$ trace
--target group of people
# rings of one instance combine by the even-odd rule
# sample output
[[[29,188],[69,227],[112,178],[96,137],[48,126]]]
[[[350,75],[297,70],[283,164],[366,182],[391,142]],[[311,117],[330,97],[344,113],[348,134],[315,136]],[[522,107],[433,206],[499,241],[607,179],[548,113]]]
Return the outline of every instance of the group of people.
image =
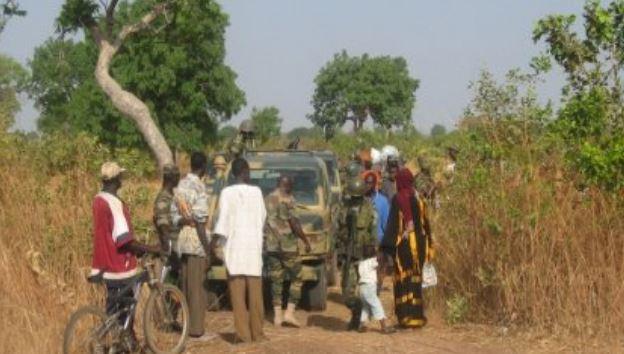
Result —
[[[107,311],[114,312],[117,305],[111,301],[137,273],[137,254],[154,253],[169,255],[173,270],[172,281],[182,289],[189,306],[189,335],[200,340],[214,337],[205,333],[204,320],[207,303],[207,275],[211,260],[221,257],[226,268],[230,302],[233,310],[237,341],[243,342],[261,341],[265,339],[263,330],[264,310],[262,273],[264,266],[270,275],[275,325],[300,326],[294,312],[301,295],[299,243],[310,252],[310,244],[298,221],[292,189],[293,182],[289,176],[280,177],[275,190],[265,198],[259,188],[250,184],[250,166],[240,155],[218,156],[213,162],[214,172],[207,184],[208,159],[205,154],[197,152],[191,155],[191,170],[183,179],[175,164],[162,167],[163,184],[154,204],[154,222],[161,244],[157,246],[143,244],[136,240],[128,208],[118,196],[125,170],[114,162],[106,162],[101,169],[102,190],[93,199],[94,246],[93,250],[92,273],[102,273],[107,285]],[[425,324],[421,284],[423,264],[431,255],[431,234],[424,202],[414,193],[414,176],[396,160],[388,160],[384,171],[373,171],[365,160],[350,169],[339,233],[343,252],[342,289],[345,303],[353,314],[348,326],[352,330],[363,330],[370,319],[380,320],[383,333],[391,333],[395,330],[388,325],[384,311],[378,296],[384,271],[389,264],[393,267],[395,310],[400,327],[419,327]],[[232,181],[226,183],[226,158],[230,158]],[[285,289],[285,280],[290,282],[290,289]]]
[[[372,319],[379,321],[383,333],[391,333],[395,330],[387,325],[385,313],[378,297],[386,270],[393,269],[394,308],[398,321],[398,325],[403,328],[418,328],[427,324],[423,309],[422,274],[424,265],[433,255],[431,231],[425,201],[419,196],[414,187],[415,179],[411,171],[403,166],[396,155],[387,156],[381,164],[373,164],[369,154],[365,150],[346,167],[347,182],[341,226],[342,230],[339,232],[343,257],[343,271],[342,288],[345,304],[351,311],[351,318],[347,329],[365,331],[366,322]]]
[[[114,162],[107,162],[101,167],[102,191],[93,199],[94,240],[92,274],[102,273],[107,285],[107,312],[114,312],[117,306],[111,301],[125,285],[132,281],[137,271],[136,256],[146,253],[168,254],[172,267],[172,281],[182,289],[189,306],[189,335],[200,340],[214,337],[205,334],[204,318],[208,301],[207,276],[211,260],[221,258],[227,268],[229,297],[233,309],[237,340],[243,342],[260,341],[264,339],[263,329],[264,311],[262,274],[265,263],[271,275],[276,326],[285,323],[299,327],[294,311],[301,294],[301,281],[298,273],[301,268],[296,245],[301,238],[309,251],[310,245],[294,212],[295,203],[292,194],[292,179],[286,175],[281,177],[275,191],[264,199],[261,189],[250,184],[250,173],[247,161],[237,156],[231,163],[231,173],[235,182],[225,185],[225,159],[219,155],[214,161],[215,174],[209,179],[204,178],[209,164],[205,154],[198,152],[191,154],[191,171],[182,179],[176,165],[164,165],[163,170],[163,184],[154,204],[154,222],[159,238],[160,246],[144,245],[135,239],[129,211],[118,195],[125,170]],[[286,311],[282,314],[282,293],[288,293]],[[290,292],[284,289],[284,279],[291,280]],[[217,256],[217,250],[222,250],[222,257]],[[263,263],[263,254],[268,255]]]

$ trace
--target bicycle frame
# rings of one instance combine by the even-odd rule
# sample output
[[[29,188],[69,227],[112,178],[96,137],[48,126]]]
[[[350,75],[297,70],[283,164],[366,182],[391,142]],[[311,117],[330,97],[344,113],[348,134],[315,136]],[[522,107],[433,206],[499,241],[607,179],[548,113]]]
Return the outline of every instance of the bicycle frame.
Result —
[[[111,321],[111,324],[117,322],[120,317],[125,314],[127,315],[123,325],[121,327],[124,331],[129,329],[136,312],[136,308],[140,298],[142,285],[150,280],[148,271],[144,271],[136,275],[135,281],[131,282],[122,288],[117,296],[116,296],[109,300],[114,303],[116,302],[121,304],[121,308],[117,311],[109,315],[108,316],[107,322]],[[131,288],[133,291],[133,297],[124,296]],[[107,327],[107,331],[111,326],[109,325]],[[131,303],[128,306],[127,303]]]

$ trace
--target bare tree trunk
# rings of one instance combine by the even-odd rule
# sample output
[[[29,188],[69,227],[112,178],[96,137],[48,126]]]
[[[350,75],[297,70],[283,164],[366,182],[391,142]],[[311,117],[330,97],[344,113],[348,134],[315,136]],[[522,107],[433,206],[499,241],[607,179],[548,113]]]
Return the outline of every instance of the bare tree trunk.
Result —
[[[109,69],[112,60],[118,49],[103,39],[101,43],[99,56],[95,72],[95,76],[98,83],[117,109],[133,121],[145,139],[157,160],[160,169],[167,163],[173,163],[173,156],[170,148],[152,117],[148,106],[133,94],[123,89],[116,80],[110,76]]]
[[[131,92],[124,90],[121,86],[110,74],[110,67],[112,60],[119,50],[126,38],[130,35],[146,28],[159,16],[166,11],[169,2],[159,3],[138,22],[134,24],[124,26],[114,40],[109,38],[112,33],[113,13],[119,0],[113,0],[107,10],[107,18],[109,26],[107,36],[101,31],[97,24],[90,26],[91,32],[99,49],[99,55],[95,71],[95,76],[99,85],[111,100],[113,105],[122,113],[132,120],[144,138],[155,157],[161,170],[165,164],[174,162],[172,152],[160,130],[154,121],[147,105]]]

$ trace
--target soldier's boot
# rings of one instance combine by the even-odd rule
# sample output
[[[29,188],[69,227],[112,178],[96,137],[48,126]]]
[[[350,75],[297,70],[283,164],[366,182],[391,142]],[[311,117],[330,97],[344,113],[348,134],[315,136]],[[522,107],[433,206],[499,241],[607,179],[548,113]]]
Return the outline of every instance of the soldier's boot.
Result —
[[[295,327],[300,328],[301,326],[299,322],[297,320],[295,316],[295,311],[296,305],[292,303],[288,303],[286,311],[284,315],[284,321],[285,323]]]
[[[284,321],[282,310],[282,307],[280,306],[275,306],[274,309],[274,320],[273,322],[274,326],[279,327],[281,326]]]

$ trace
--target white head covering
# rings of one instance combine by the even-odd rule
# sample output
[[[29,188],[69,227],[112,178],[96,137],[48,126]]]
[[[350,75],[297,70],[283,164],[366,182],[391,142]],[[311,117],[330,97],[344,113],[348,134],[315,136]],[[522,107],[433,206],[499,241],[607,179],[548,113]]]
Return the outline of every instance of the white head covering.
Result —
[[[397,158],[401,155],[400,154],[398,150],[395,146],[387,145],[382,148],[381,153],[381,157],[385,164],[387,161],[389,157],[393,157]]]

